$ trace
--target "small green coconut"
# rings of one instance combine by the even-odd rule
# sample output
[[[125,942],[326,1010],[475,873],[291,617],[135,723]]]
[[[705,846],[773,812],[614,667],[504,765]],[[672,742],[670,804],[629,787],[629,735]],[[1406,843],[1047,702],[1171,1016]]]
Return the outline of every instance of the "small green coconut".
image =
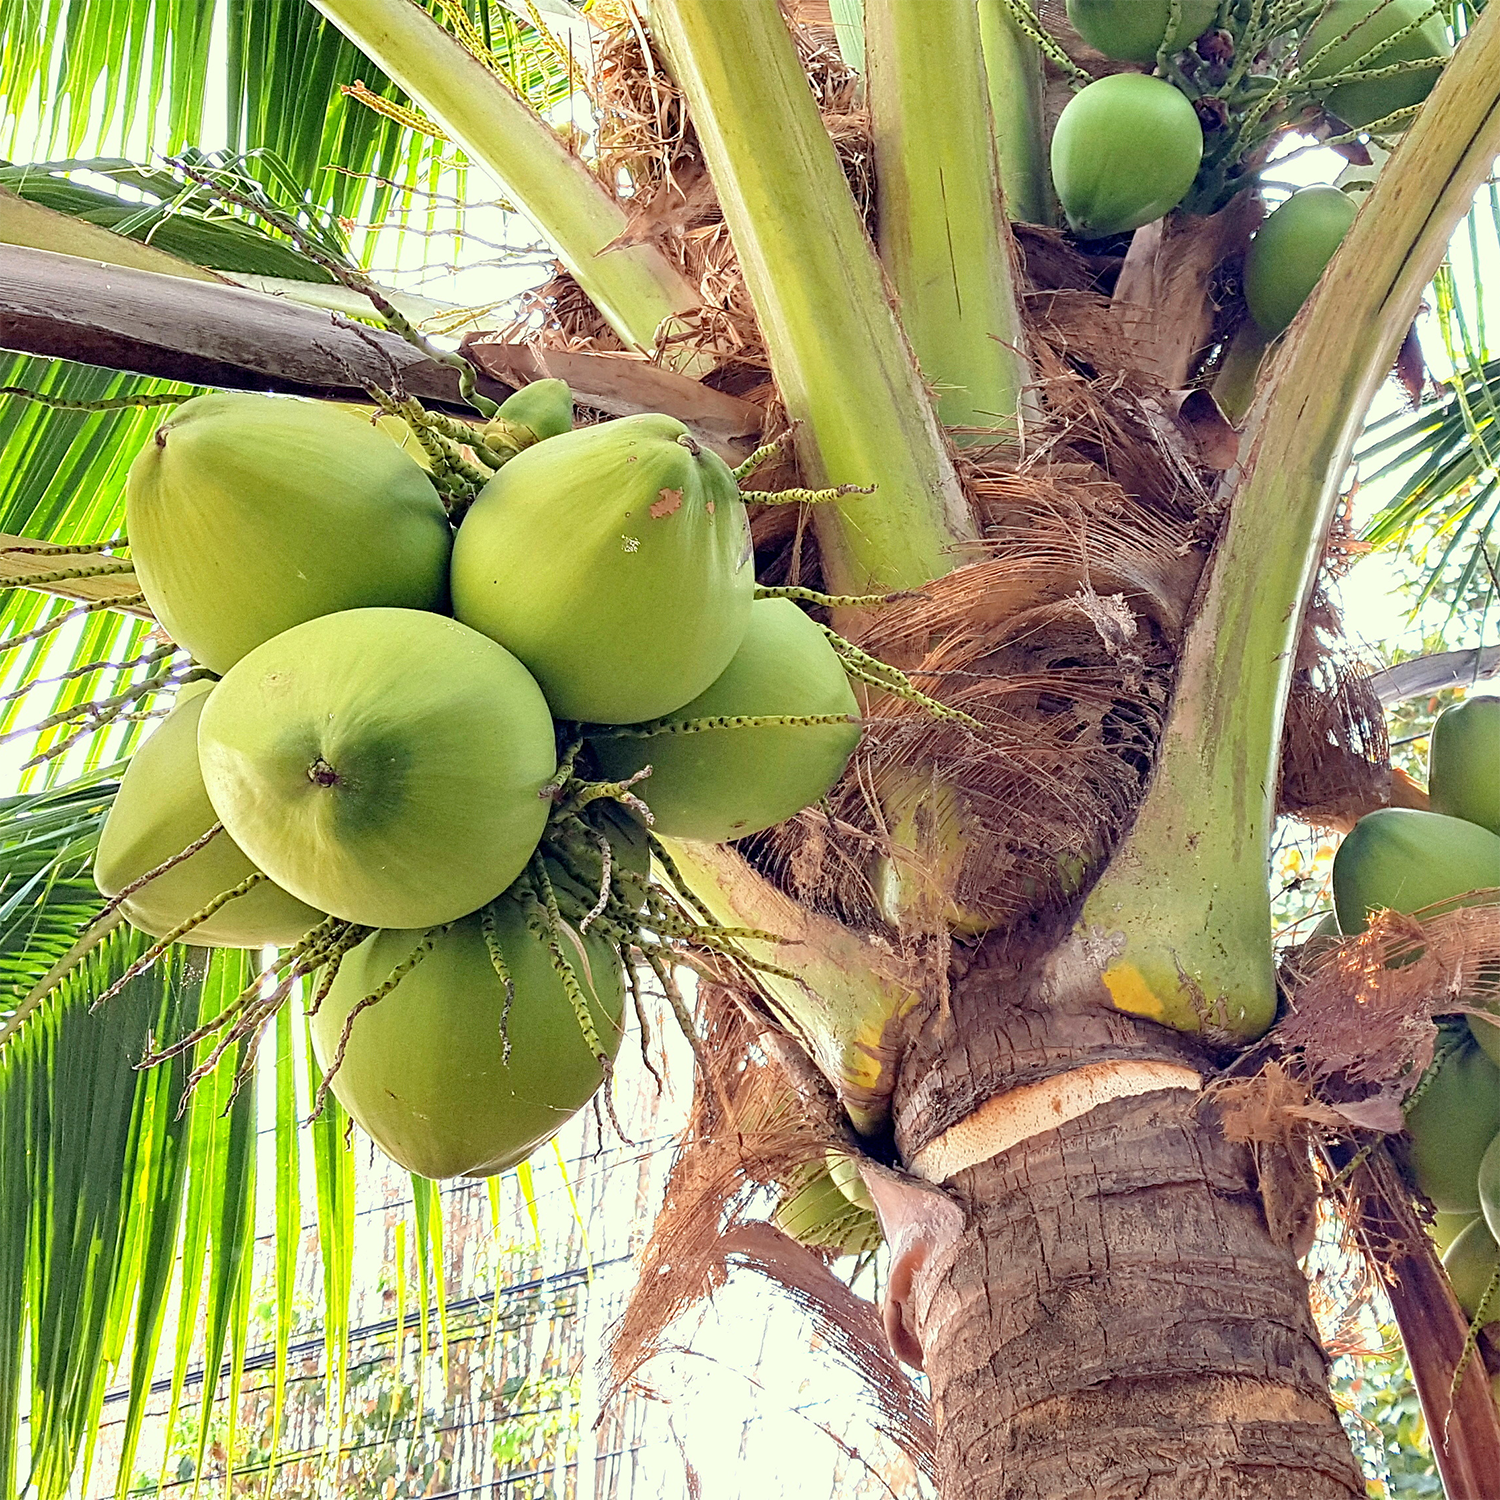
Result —
[[[504,645],[531,669],[558,718],[602,723],[633,723],[673,712],[708,687],[727,666],[745,636],[755,584],[748,520],[731,470],[672,417],[649,413],[577,430],[535,444],[511,460],[485,487],[459,527],[452,564],[453,607],[459,619]]]
[[[492,935],[515,990],[507,1018],[505,986],[492,961],[481,914],[469,915],[435,938],[432,949],[387,994],[354,1016],[344,1054],[329,1084],[339,1101],[385,1153],[404,1168],[430,1178],[493,1175],[525,1159],[591,1098],[604,1080],[604,1064],[590,1051],[557,970],[513,898],[494,903]],[[333,1065],[346,1024],[362,1000],[379,990],[425,939],[421,930],[378,931],[343,959],[329,993],[311,1023],[315,1053],[325,1073]],[[560,947],[579,985],[605,1056],[615,1057],[622,1032],[624,990],[620,960],[605,942],[588,935],[578,949],[565,940]]]
[[[1500,836],[1500,697],[1475,695],[1442,711],[1434,724],[1431,739],[1428,787],[1432,811],[1472,822]]]
[[[1176,208],[1192,186],[1200,164],[1203,147],[1202,130],[1191,102],[1184,94],[1163,80],[1138,73],[1120,73],[1098,79],[1073,96],[1060,114],[1050,147],[1053,182],[1073,233],[1084,239],[1098,239],[1138,228]]]
[[[127,526],[137,578],[154,614],[173,639],[214,672],[223,673],[251,649],[294,625],[327,614],[363,606],[445,609],[452,534],[440,498],[421,466],[380,429],[332,404],[241,393],[217,393],[188,400],[167,416],[131,466],[127,488]]]
[[[219,821],[205,790],[197,754],[197,729],[212,683],[191,683],[180,692],[174,708],[132,756],[102,832],[94,860],[94,878],[102,894],[111,898],[194,843]],[[156,877],[120,904],[124,916],[136,927],[160,939],[251,875],[255,867],[227,833],[221,831],[198,852]],[[323,915],[272,882],[264,880],[226,904],[181,938],[186,944],[210,947],[289,946],[322,920]]]
[[[1477,1220],[1481,1219],[1483,1215],[1471,1212],[1449,1213],[1437,1212],[1434,1217],[1429,1233],[1440,1256],[1446,1253],[1458,1236],[1462,1232]]]
[[[1277,207],[1263,222],[1252,241],[1245,261],[1244,290],[1247,306],[1260,329],[1273,336],[1285,330],[1312,291],[1356,216],[1358,206],[1351,197],[1334,187],[1321,185],[1301,189]]]
[[[773,1214],[772,1224],[805,1246],[832,1251],[839,1256],[865,1254],[877,1247],[883,1238],[873,1209],[857,1206],[845,1195],[826,1168],[815,1165],[802,1174],[806,1182],[782,1198]]]
[[[1500,836],[1465,820],[1429,811],[1405,808],[1382,808],[1363,817],[1343,840],[1335,856],[1332,875],[1336,909],[1341,930],[1350,935],[1365,931],[1369,914],[1384,907],[1405,914],[1451,900],[1458,904],[1485,904],[1484,894],[1459,902],[1468,893],[1500,886]]]
[[[1167,34],[1171,13],[1171,0],[1066,0],[1066,15],[1083,40],[1111,59],[1153,64]],[[1166,44],[1168,53],[1176,53],[1186,48],[1215,22],[1218,10],[1217,0],[1181,0],[1177,24]]]
[[[1431,62],[1429,66],[1384,77],[1334,85],[1324,91],[1324,103],[1334,115],[1358,130],[1398,110],[1421,103],[1430,92],[1451,50],[1446,24],[1428,0],[1332,0],[1302,42],[1297,54],[1313,85],[1322,85],[1336,73],[1379,69],[1403,62]],[[1407,33],[1387,47],[1382,44],[1398,33]]]
[[[733,840],[775,825],[818,800],[837,782],[859,740],[858,706],[838,657],[820,628],[790,600],[756,600],[745,637],[727,668],[710,687],[663,722],[663,732],[647,738],[603,735],[592,742],[606,779],[624,779],[650,765],[652,774],[633,789],[652,811],[659,834],[708,841]],[[729,723],[686,732],[670,726],[749,717],[822,717],[842,716],[839,723],[746,726]]]
[[[1480,1211],[1479,1171],[1488,1147],[1500,1130],[1500,1069],[1461,1031],[1461,1045],[1446,1058],[1415,1104],[1406,1110],[1406,1125],[1412,1144],[1410,1160],[1415,1183],[1441,1213]],[[1445,1040],[1454,1035],[1445,1030],[1442,1034]]]
[[[482,436],[487,445],[502,451],[518,451],[570,431],[573,425],[573,401],[571,391],[564,381],[556,379],[544,379],[526,385],[509,397],[482,429]]]
[[[286,889],[337,917],[371,927],[427,927],[471,913],[509,886],[537,848],[551,803],[542,793],[556,770],[554,727],[538,686],[506,649],[451,619],[419,611],[367,609],[326,616],[289,630],[244,657],[219,683],[199,722],[199,754],[208,795],[226,828],[257,864]]]

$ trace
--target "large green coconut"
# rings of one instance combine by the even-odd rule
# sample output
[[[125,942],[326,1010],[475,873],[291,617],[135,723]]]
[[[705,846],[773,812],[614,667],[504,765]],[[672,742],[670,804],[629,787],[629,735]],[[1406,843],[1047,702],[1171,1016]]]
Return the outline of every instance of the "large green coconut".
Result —
[[[604,1078],[604,1067],[590,1051],[547,949],[528,929],[518,904],[507,897],[494,905],[494,935],[515,988],[505,1030],[512,1050],[506,1063],[501,1025],[506,993],[489,954],[480,915],[469,915],[436,939],[432,950],[385,996],[357,1014],[331,1088],[348,1112],[393,1160],[422,1176],[490,1175],[522,1161],[592,1097]],[[332,1065],[347,1019],[361,1000],[375,992],[424,940],[419,930],[379,931],[345,957],[312,1026],[315,1053],[325,1071]],[[624,990],[619,959],[605,942],[590,935],[582,941],[586,962],[566,938],[560,947],[588,1002],[593,1024],[606,1055],[613,1058],[621,1037]]]
[[[110,898],[197,841],[218,821],[204,787],[197,754],[197,728],[211,684],[195,683],[183,688],[172,711],[133,754],[102,832],[94,861],[94,882]],[[244,881],[256,868],[229,836],[222,831],[195,854],[153,879],[121,904],[121,911],[134,926],[160,939],[221,895]],[[182,938],[185,943],[208,947],[290,946],[322,919],[322,915],[272,882],[263,881],[226,904]]]
[[[540,689],[506,649],[453,620],[421,611],[366,609],[326,616],[295,627],[252,651],[222,679],[204,710],[199,730],[200,761],[209,797],[230,834],[277,883],[335,916],[370,927],[426,927],[470,913],[511,885],[537,847],[551,802],[540,795],[556,769],[554,731]]]
[[[1481,1212],[1492,1227],[1500,1226],[1500,1150],[1496,1147],[1500,1139],[1500,1133],[1490,1144],[1481,1160],[1477,1180],[1477,1187]]]
[[[222,674],[252,648],[307,619],[362,606],[446,608],[451,531],[439,496],[420,465],[377,427],[329,404],[241,393],[216,393],[187,401],[165,419],[131,466],[127,495],[127,528],[140,587],[161,625],[200,662]]]
[[[1475,696],[1444,710],[1437,718],[1431,736],[1428,787],[1432,811],[1460,818],[1500,835],[1500,696]]]
[[[1067,0],[1065,13],[1083,40],[1111,59],[1153,64],[1167,32],[1171,14],[1171,0]],[[1178,23],[1167,42],[1169,54],[1184,50],[1215,22],[1218,10],[1217,0],[1180,0]]]
[[[1341,930],[1350,935],[1365,931],[1369,914],[1384,907],[1404,914],[1500,885],[1500,836],[1465,820],[1423,810],[1385,807],[1363,817],[1341,843],[1334,860],[1332,875],[1336,909]],[[1461,904],[1478,904],[1487,899],[1482,895]]]
[[[604,776],[621,780],[650,765],[652,774],[633,789],[652,811],[659,834],[709,841],[736,839],[779,823],[823,796],[840,776],[859,739],[858,706],[836,653],[819,627],[790,600],[756,600],[744,641],[726,669],[707,690],[668,717],[667,725],[723,718],[842,715],[848,720],[837,724],[732,726],[660,733],[647,738],[602,735],[593,742]]]
[[[1460,1047],[1447,1056],[1417,1102],[1406,1111],[1406,1127],[1412,1142],[1410,1158],[1415,1183],[1439,1211],[1450,1213],[1480,1210],[1479,1171],[1487,1149],[1500,1129],[1500,1069],[1463,1033]]]
[[[1332,186],[1320,185],[1301,189],[1276,208],[1263,222],[1252,241],[1244,265],[1244,294],[1251,314],[1264,333],[1275,335],[1287,328],[1313,289],[1357,214],[1357,206],[1351,196]]]
[[[1317,84],[1340,72],[1381,69],[1398,63],[1432,59],[1435,65],[1386,77],[1335,85],[1325,90],[1324,103],[1335,116],[1358,129],[1399,110],[1422,102],[1430,92],[1451,49],[1444,20],[1428,0],[1332,0],[1300,46],[1298,56],[1311,81]],[[1381,46],[1387,39],[1415,25],[1415,29],[1388,47]]]
[[[1133,72],[1102,77],[1084,88],[1067,103],[1058,119],[1050,149],[1053,182],[1073,232],[1083,239],[1095,239],[1133,230],[1175,209],[1193,184],[1202,157],[1203,135],[1193,106],[1184,94],[1162,80]]]
[[[514,651],[536,676],[556,716],[605,723],[631,723],[668,714],[707,688],[728,665],[745,634],[755,584],[747,517],[731,470],[672,417],[647,414],[584,428],[539,442],[510,461],[485,487],[459,527],[452,565],[453,603],[458,618]]]
[[[1487,1295],[1500,1263],[1500,1246],[1482,1216],[1472,1222],[1457,1235],[1442,1256],[1443,1266],[1456,1300],[1465,1314],[1471,1318],[1478,1317],[1481,1324],[1493,1323],[1500,1314],[1500,1296],[1494,1293]]]
[[[1439,1212],[1434,1215],[1434,1221],[1430,1227],[1429,1233],[1440,1256],[1446,1253],[1457,1237],[1461,1233],[1477,1220],[1483,1218],[1482,1214],[1470,1212],[1448,1213]]]

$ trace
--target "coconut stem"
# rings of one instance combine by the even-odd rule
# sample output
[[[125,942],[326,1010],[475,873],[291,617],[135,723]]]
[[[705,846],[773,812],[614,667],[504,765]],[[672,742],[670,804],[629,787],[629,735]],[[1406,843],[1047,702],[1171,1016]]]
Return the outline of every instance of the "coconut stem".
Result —
[[[785,599],[808,603],[831,609],[872,607],[908,599],[924,599],[928,597],[920,590],[902,590],[891,593],[860,595],[835,595],[799,586],[786,585],[782,586],[759,585],[754,592],[757,599]]]
[[[503,987],[504,997],[499,1025],[499,1030],[502,1043],[502,1065],[509,1066],[511,1053],[511,1042],[508,1029],[510,1015],[515,1001],[515,984],[499,944],[495,920],[495,902],[490,902],[481,911],[481,928],[490,962]]]
[[[246,893],[268,877],[257,869],[232,888],[214,897],[202,909],[180,923],[150,948],[126,970],[124,974],[101,994],[90,1006],[91,1011],[97,1009],[120,992],[125,985],[149,968],[169,947],[200,925],[230,901]]]
[[[921,692],[903,671],[870,655],[827,626],[819,626],[836,651],[847,674],[875,688],[923,707],[937,717],[955,721],[978,733],[984,733],[984,725],[963,711],[949,707]]]
[[[184,848],[125,886],[110,899],[101,912],[101,916],[107,915],[118,909],[129,897],[166,872],[184,862],[205,847],[224,830],[222,822],[215,822],[210,828]]]
[[[316,1092],[311,1112],[305,1124],[310,1124],[321,1115],[332,1080],[342,1064],[355,1020],[359,1014],[388,996],[411,971],[430,953],[438,938],[444,935],[451,927],[451,923],[428,929],[408,957],[396,966],[376,990],[363,997],[346,1016],[334,1054]]]
[[[791,488],[775,491],[741,490],[741,498],[747,504],[776,505],[789,504],[811,504],[830,503],[850,495],[865,495],[874,494],[878,487],[874,485],[841,484],[823,488]]]
[[[826,715],[803,715],[718,716],[683,720],[665,720],[643,725],[616,726],[594,737],[601,739],[646,739],[675,734],[688,734],[727,729],[770,727],[815,727],[859,722],[858,716],[850,714],[830,714]]]
[[[792,438],[792,432],[788,431],[772,441],[759,446],[742,462],[731,471],[737,484],[752,474],[763,464],[779,454],[786,448]]]

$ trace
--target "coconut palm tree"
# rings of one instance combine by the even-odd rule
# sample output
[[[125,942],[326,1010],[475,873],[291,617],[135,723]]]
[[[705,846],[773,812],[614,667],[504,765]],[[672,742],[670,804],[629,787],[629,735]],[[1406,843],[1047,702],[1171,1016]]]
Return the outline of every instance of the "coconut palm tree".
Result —
[[[1130,125],[1107,115],[1047,166],[1060,112],[1083,82],[1123,71],[1075,34],[1057,6],[1010,0],[777,4],[775,0],[655,0],[643,7],[280,0],[227,8],[137,0],[106,7],[36,2],[7,17],[0,71],[18,119],[41,122],[47,160],[4,172],[0,293],[5,449],[4,644],[19,688],[56,675],[54,705],[22,736],[39,764],[3,812],[4,1018],[0,1025],[0,1483],[61,1495],[91,1441],[106,1369],[129,1364],[134,1433],[158,1350],[175,1256],[208,1270],[183,1307],[216,1365],[244,1322],[253,1182],[251,1069],[278,1069],[278,1208],[295,1224],[298,1158],[286,1007],[218,1044],[209,1022],[246,989],[250,956],[169,946],[143,969],[150,942],[107,911],[89,876],[100,827],[141,724],[200,669],[154,628],[120,538],[124,473],[172,400],[211,387],[385,404],[450,435],[535,376],[558,374],[600,415],[666,410],[742,468],[762,585],[788,590],[837,629],[867,717],[864,743],[825,805],[737,843],[661,842],[657,872],[700,925],[676,950],[701,970],[699,1110],[654,1254],[670,1292],[640,1305],[616,1355],[626,1372],[719,1257],[735,1253],[835,1306],[784,1236],[732,1223],[758,1184],[790,1194],[833,1153],[854,1165],[891,1253],[883,1325],[896,1356],[928,1376],[939,1488],[948,1496],[1350,1496],[1365,1492],[1336,1413],[1300,1267],[1313,1214],[1306,1122],[1321,1122],[1326,1194],[1389,1271],[1450,1497],[1500,1492],[1500,1419],[1381,1132],[1400,1117],[1283,1098],[1257,1129],[1203,1098],[1216,1077],[1265,1096],[1266,1035],[1297,977],[1276,972],[1266,863],[1277,810],[1345,821],[1390,797],[1382,734],[1310,608],[1352,445],[1450,239],[1500,150],[1500,21],[1472,6],[1373,5],[1401,20],[1376,51],[1344,58],[1360,5],[1220,0],[1189,49],[1142,60],[1204,138],[1199,172],[1146,223],[1104,201],[1160,171],[1171,131],[1153,128],[1129,166]],[[559,264],[517,327],[436,349],[352,254],[343,226],[397,212],[445,153],[484,168],[545,238]],[[1359,217],[1287,335],[1274,345],[1247,320],[1238,283],[1271,153],[1300,128],[1365,162]],[[336,1341],[352,1185],[336,1098],[310,1128]],[[1425,103],[1404,96],[1347,130],[1354,89],[1435,76],[1405,45],[1446,11],[1462,40]],[[80,158],[85,143],[133,122],[152,162]],[[845,1304],[842,1325],[901,1408],[900,1373]],[[577,87],[598,107],[592,142],[542,117]],[[206,103],[224,92],[230,154],[202,155]],[[31,1474],[17,1474],[16,1418],[29,1346]],[[1194,2],[1130,0],[1174,37]],[[468,462],[435,442],[440,480],[461,489]],[[165,1060],[134,1070],[149,1037]]]

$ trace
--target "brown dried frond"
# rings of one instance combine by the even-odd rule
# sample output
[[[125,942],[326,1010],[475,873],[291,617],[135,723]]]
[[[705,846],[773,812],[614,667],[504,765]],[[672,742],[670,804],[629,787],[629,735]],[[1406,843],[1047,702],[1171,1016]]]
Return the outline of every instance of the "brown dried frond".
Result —
[[[1297,1052],[1319,1096],[1352,1119],[1350,1099],[1369,1105],[1372,1098],[1390,1101],[1385,1129],[1400,1129],[1398,1103],[1433,1059],[1436,1030],[1432,1017],[1500,1005],[1500,905],[1460,907],[1448,903],[1408,916],[1389,911],[1377,913],[1365,933],[1320,949],[1314,957],[1294,961],[1286,974],[1292,985],[1292,1009],[1273,1034],[1282,1050]]]
[[[1169,686],[1175,646],[1204,559],[1190,545],[1187,521],[1133,499],[1089,469],[1074,481],[1065,469],[1039,467],[1029,472],[996,472],[974,479],[974,491],[995,518],[980,558],[925,586],[918,596],[872,610],[859,639],[865,650],[902,666],[923,691],[981,721],[982,734],[902,700],[882,696],[869,704],[865,740],[825,811],[812,811],[741,845],[754,863],[804,903],[865,927],[879,923],[868,873],[874,856],[889,851],[888,809],[906,802],[916,816],[965,817],[971,830],[956,868],[940,873],[906,869],[907,876],[937,881],[936,905],[949,901],[993,927],[1063,896],[1106,851],[1136,805],[1149,768]],[[925,788],[949,788],[922,810]]]
[[[630,6],[625,21],[602,38],[594,60],[592,90],[600,113],[595,173],[627,210],[627,228],[614,245],[652,243],[674,263],[698,292],[700,306],[664,333],[657,357],[685,348],[710,355],[716,367],[706,383],[752,400],[774,400],[763,343],[730,237],[682,96],[651,48],[645,27]],[[859,210],[868,218],[873,211],[874,191],[868,117],[857,105],[859,78],[843,64],[828,29],[792,20],[791,30],[811,86]],[[533,338],[549,347],[619,348],[618,339],[562,268],[529,300],[506,338]]]
[[[820,1341],[866,1380],[885,1432],[927,1473],[932,1474],[933,1436],[925,1401],[892,1354],[875,1309],[831,1272],[826,1259],[763,1221],[767,1191],[800,1183],[799,1172],[842,1141],[830,1129],[836,1110],[829,1095],[826,1109],[804,1107],[797,1090],[807,1085],[808,1072],[791,1081],[775,1060],[777,1049],[767,1027],[722,987],[705,982],[699,985],[700,1011],[714,1077],[697,1076],[693,1109],[668,1180],[665,1201],[643,1255],[636,1289],[610,1340],[609,1361],[617,1388],[637,1381],[644,1364],[664,1349],[666,1331],[678,1316],[723,1285],[736,1266],[753,1268],[781,1285],[812,1318]]]

